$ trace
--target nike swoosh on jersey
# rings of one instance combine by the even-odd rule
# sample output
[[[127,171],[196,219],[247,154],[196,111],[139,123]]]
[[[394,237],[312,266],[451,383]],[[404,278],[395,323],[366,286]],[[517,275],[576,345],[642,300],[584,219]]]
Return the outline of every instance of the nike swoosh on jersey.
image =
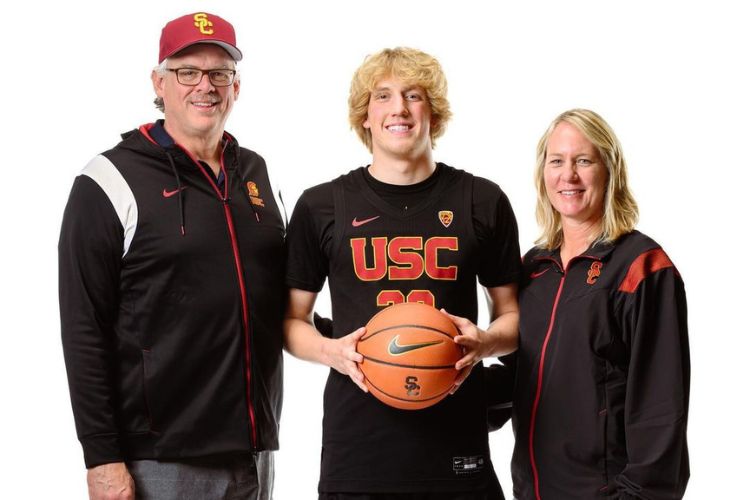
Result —
[[[179,188],[172,191],[167,191],[165,187],[162,193],[163,197],[168,198],[173,196],[179,192],[187,188],[184,186]]]
[[[357,220],[356,216],[352,221],[352,226],[354,227],[358,227],[365,224],[370,222],[379,218],[380,217],[379,215],[367,219],[361,220]]]
[[[402,345],[398,344],[399,335],[392,338],[388,346],[388,350],[389,354],[396,356],[404,354],[411,351],[434,345],[442,343],[442,341],[435,341],[406,345]]]

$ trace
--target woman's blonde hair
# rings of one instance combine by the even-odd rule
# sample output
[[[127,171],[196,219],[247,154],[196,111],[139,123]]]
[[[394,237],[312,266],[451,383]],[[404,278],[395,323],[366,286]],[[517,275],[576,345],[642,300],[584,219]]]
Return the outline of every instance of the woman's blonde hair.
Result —
[[[419,86],[426,92],[431,110],[431,120],[430,135],[433,147],[437,138],[444,133],[446,123],[451,117],[450,105],[447,99],[447,82],[441,66],[435,58],[416,49],[404,47],[398,47],[391,49],[385,49],[373,55],[368,56],[363,63],[356,71],[351,81],[349,100],[349,124],[372,153],[372,139],[370,130],[362,126],[368,117],[368,107],[371,93],[379,82],[392,76],[409,85]]]
[[[604,210],[600,233],[596,240],[602,242],[612,242],[622,235],[630,232],[634,229],[638,219],[638,206],[627,184],[627,168],[621,145],[614,132],[604,119],[595,112],[585,109],[573,109],[564,112],[554,119],[539,141],[537,147],[535,178],[537,193],[536,217],[542,233],[535,243],[547,249],[555,249],[561,245],[563,238],[560,214],[555,210],[550,201],[545,187],[544,174],[548,140],[553,131],[560,123],[565,122],[574,126],[597,148],[600,157],[607,169],[608,175],[604,205]]]

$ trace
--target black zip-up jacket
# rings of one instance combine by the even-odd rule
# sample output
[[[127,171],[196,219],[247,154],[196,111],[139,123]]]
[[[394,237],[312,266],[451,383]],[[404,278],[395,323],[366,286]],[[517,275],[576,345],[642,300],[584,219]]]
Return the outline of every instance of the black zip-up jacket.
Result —
[[[652,240],[635,230],[612,244],[597,244],[562,268],[559,252],[533,248],[525,257],[520,297],[520,344],[516,357],[517,367],[513,409],[513,422],[516,441],[512,462],[514,494],[517,499],[577,500],[603,497],[657,499],[677,499],[683,496],[689,475],[686,435],[690,369],[687,329],[687,311],[683,280],[664,251]]]
[[[137,459],[172,459],[277,449],[282,392],[282,320],[284,304],[284,224],[269,181],[264,160],[254,152],[239,147],[235,139],[225,133],[222,166],[224,182],[220,186],[213,174],[179,146],[161,147],[148,135],[149,125],[123,135],[123,142],[91,161],[74,183],[64,215],[59,245],[59,279],[63,345],[76,427],[87,467],[112,462]]]

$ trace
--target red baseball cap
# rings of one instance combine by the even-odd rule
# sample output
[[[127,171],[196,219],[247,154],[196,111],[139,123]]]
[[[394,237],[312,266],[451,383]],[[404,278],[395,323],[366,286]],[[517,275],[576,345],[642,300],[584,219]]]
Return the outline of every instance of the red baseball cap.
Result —
[[[230,23],[218,16],[203,12],[199,12],[180,17],[167,23],[162,30],[160,41],[159,56],[159,62],[194,44],[201,43],[209,43],[218,45],[227,51],[235,61],[241,61],[242,53],[236,46],[236,38],[234,28]]]

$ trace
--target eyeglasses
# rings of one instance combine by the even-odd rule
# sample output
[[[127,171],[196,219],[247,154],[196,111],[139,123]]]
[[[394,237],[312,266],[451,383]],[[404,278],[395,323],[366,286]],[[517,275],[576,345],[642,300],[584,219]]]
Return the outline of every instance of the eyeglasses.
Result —
[[[211,84],[217,87],[223,87],[230,86],[233,82],[236,74],[236,70],[226,69],[216,69],[204,70],[196,68],[167,68],[167,70],[176,73],[177,80],[180,84],[190,86],[197,86],[202,80],[204,75],[208,75]]]

